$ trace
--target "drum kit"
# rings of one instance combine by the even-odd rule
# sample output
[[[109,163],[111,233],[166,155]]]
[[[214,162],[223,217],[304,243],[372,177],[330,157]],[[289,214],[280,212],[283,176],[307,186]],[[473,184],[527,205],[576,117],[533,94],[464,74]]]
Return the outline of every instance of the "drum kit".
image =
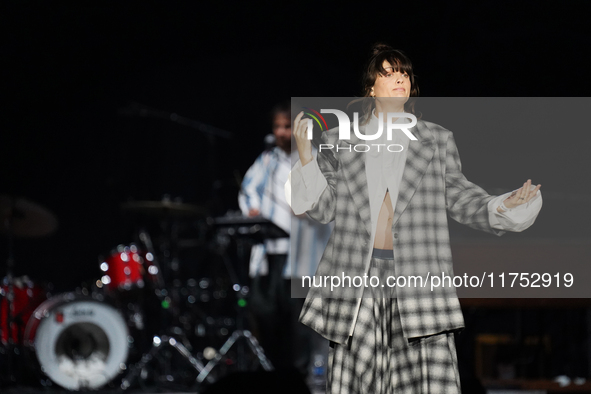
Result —
[[[98,261],[99,278],[94,278],[91,286],[61,294],[51,294],[49,286],[41,286],[26,276],[15,277],[14,238],[43,237],[54,233],[59,225],[56,216],[40,205],[24,199],[0,195],[1,233],[7,238],[8,252],[4,277],[0,284],[0,365],[5,364],[0,373],[0,383],[16,384],[29,383],[32,376],[43,386],[57,385],[68,390],[98,389],[105,386],[125,390],[135,386],[145,386],[196,388],[213,382],[229,372],[260,368],[267,370],[274,369],[255,337],[247,328],[248,275],[245,266],[248,260],[249,246],[264,239],[287,236],[282,230],[264,219],[246,219],[237,213],[217,218],[207,217],[207,211],[200,206],[171,201],[167,197],[161,201],[137,201],[120,205],[125,212],[158,220],[162,231],[153,241],[150,233],[144,226],[136,231],[136,242],[118,246]],[[212,261],[224,267],[225,276],[216,275],[197,278],[183,278],[177,253],[180,245],[190,243],[179,239],[175,226],[178,221],[197,218],[205,225],[206,248],[216,257]]]

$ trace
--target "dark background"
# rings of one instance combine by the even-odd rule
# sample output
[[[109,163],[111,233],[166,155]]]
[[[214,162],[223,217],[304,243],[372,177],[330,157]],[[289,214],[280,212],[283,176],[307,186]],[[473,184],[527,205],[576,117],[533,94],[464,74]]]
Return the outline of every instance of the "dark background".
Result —
[[[57,215],[61,227],[51,238],[16,241],[16,273],[54,282],[58,290],[71,290],[85,280],[99,277],[97,258],[118,244],[132,241],[133,221],[119,210],[119,203],[131,200],[158,200],[165,194],[210,208],[213,216],[237,207],[238,181],[263,148],[263,138],[270,130],[269,109],[278,101],[300,96],[360,96],[361,74],[372,44],[380,40],[405,51],[413,61],[423,97],[515,97],[588,96],[591,86],[587,56],[591,42],[586,2],[416,2],[341,2],[330,5],[313,2],[255,4],[250,2],[53,2],[3,1],[0,23],[3,28],[2,52],[4,105],[0,135],[0,192],[21,196],[45,206]],[[540,135],[534,128],[517,132],[500,126],[494,135],[473,129],[454,130],[467,177],[492,192],[517,188],[528,178],[543,185],[544,207],[535,226],[518,236],[540,239],[590,239],[589,128],[571,129],[558,127],[552,135]],[[216,139],[215,148],[199,130],[158,118],[121,113],[133,102],[163,111],[172,112],[234,133],[233,140]],[[453,237],[492,237],[453,225]],[[0,261],[5,261],[6,242],[2,239]],[[569,116],[550,112],[533,116]]]

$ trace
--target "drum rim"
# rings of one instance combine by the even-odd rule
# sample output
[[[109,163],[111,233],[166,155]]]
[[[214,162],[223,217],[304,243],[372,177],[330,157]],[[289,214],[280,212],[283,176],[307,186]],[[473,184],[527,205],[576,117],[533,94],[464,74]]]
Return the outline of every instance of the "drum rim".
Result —
[[[107,308],[111,311],[115,313],[116,319],[119,319],[121,324],[119,328],[123,328],[125,335],[124,343],[127,344],[127,340],[130,334],[129,328],[123,315],[116,307],[106,300],[100,300],[90,295],[84,295],[73,292],[67,292],[58,294],[49,298],[40,304],[33,312],[26,326],[23,338],[23,344],[35,361],[36,366],[39,374],[48,378],[53,382],[62,387],[69,390],[76,389],[71,387],[66,387],[55,380],[55,376],[51,376],[44,371],[42,363],[37,351],[36,341],[37,331],[42,322],[46,317],[45,312],[51,313],[52,310],[61,305],[70,304],[76,302],[88,302],[97,304]],[[106,381],[97,386],[84,388],[94,390],[99,389],[115,379],[125,369],[121,368],[118,372],[114,371]],[[124,355],[123,359],[119,361],[119,365],[127,363],[129,356],[129,350],[127,346],[124,346]],[[100,328],[107,333],[107,330],[99,325]],[[35,334],[31,338],[31,331]],[[77,390],[83,389],[79,387]]]

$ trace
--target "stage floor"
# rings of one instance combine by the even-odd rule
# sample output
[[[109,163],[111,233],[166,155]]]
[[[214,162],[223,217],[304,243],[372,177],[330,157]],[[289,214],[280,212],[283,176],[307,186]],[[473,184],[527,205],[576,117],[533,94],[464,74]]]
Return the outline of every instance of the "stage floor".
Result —
[[[176,391],[163,389],[161,388],[154,387],[142,389],[137,388],[124,391],[117,389],[106,389],[94,391],[90,391],[94,394],[176,394],[198,394],[203,391]],[[5,394],[62,394],[73,393],[75,392],[57,388],[42,388],[25,386],[19,385],[20,386],[0,387],[0,393]],[[270,391],[264,389],[260,390],[256,389],[250,390],[245,386],[240,392],[247,394],[250,393],[269,393]],[[302,391],[302,394],[306,393],[311,394],[325,394],[325,390],[311,390],[309,391]],[[283,392],[292,393],[289,388],[287,384]],[[277,391],[273,390],[271,392],[275,393]]]
[[[71,391],[55,388],[34,388],[22,386],[14,386],[7,388],[2,388],[1,391],[4,394],[57,394],[74,393]],[[194,391],[190,392],[174,391],[163,391],[157,388],[146,389],[145,390],[135,389],[127,391],[115,390],[102,390],[92,391],[93,394],[112,394],[116,393],[139,394],[194,394],[199,393]]]

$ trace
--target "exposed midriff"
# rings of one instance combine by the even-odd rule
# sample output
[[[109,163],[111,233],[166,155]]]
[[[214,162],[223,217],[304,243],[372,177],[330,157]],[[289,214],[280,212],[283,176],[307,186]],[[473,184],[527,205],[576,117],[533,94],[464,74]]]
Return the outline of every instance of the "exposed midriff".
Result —
[[[393,250],[392,224],[394,213],[390,197],[389,192],[386,192],[381,208],[380,208],[373,247],[379,249]]]

